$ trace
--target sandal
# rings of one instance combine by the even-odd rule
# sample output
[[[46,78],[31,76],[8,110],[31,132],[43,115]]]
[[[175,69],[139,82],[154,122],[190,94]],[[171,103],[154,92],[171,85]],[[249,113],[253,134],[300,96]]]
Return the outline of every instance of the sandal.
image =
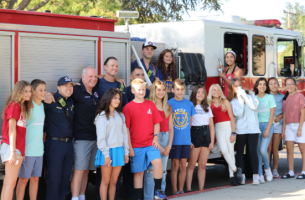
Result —
[[[179,195],[181,193],[178,191],[174,193],[172,194],[174,195]]]
[[[297,179],[305,179],[305,174],[301,174],[297,176]]]
[[[282,179],[294,178],[294,176],[292,176],[289,173],[286,173],[286,174],[282,175]],[[305,175],[304,175],[305,176]],[[305,177],[304,178],[305,178]]]

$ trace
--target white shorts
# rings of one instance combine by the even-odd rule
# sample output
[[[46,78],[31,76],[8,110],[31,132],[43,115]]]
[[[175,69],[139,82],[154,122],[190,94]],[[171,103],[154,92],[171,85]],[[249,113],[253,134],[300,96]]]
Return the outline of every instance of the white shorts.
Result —
[[[282,133],[282,124],[278,124],[280,125],[274,126],[274,131],[272,132],[280,134]]]
[[[290,124],[286,124],[285,135],[286,136],[285,140],[288,141],[295,141],[297,143],[305,143],[305,122],[303,125],[302,129],[302,133],[301,137],[297,137],[297,133],[299,125],[299,123],[288,123]]]

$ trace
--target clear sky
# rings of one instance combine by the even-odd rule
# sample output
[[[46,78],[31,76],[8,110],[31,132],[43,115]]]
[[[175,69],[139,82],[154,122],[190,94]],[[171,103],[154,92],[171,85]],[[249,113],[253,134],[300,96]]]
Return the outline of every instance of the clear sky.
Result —
[[[183,17],[184,20],[200,18],[211,18],[209,19],[217,18],[223,16],[223,13],[226,15],[236,15],[242,17],[247,19],[245,20],[266,19],[278,19],[282,22],[281,18],[287,15],[282,12],[285,8],[288,1],[286,0],[221,0],[222,5],[221,8],[223,12],[220,11],[217,12],[208,10],[202,11],[199,10],[194,12],[190,12],[190,17],[186,13]],[[293,4],[297,2],[305,6],[305,0],[289,0],[289,2]]]

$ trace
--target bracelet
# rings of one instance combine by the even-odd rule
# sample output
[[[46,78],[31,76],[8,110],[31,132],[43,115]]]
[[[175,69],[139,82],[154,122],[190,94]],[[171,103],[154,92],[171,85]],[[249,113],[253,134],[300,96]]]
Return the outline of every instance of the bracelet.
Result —
[[[10,151],[12,152],[16,152],[16,150],[14,151]]]
[[[225,79],[223,80],[227,79],[226,75],[223,79]]]
[[[236,132],[231,132],[231,135],[236,135]]]
[[[154,136],[158,136],[160,134],[154,134]]]

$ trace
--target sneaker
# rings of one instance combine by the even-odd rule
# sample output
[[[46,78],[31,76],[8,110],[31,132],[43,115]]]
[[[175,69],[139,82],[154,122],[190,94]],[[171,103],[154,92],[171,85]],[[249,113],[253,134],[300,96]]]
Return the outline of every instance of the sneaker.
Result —
[[[234,177],[230,177],[230,185],[234,186],[238,186],[238,184],[235,178]]]
[[[245,174],[242,174],[242,180],[240,184],[243,185],[245,185],[245,179],[246,181]]]
[[[263,174],[260,174],[259,176],[259,180],[260,184],[266,183],[265,182],[265,178]]]
[[[253,185],[259,185],[260,183],[259,179],[259,175],[257,174],[253,174]]]
[[[235,180],[236,178],[236,182],[240,185],[242,181],[242,175],[241,174],[242,172],[241,168],[237,168],[237,170],[233,173],[234,175]]]
[[[277,170],[275,169],[273,169],[272,172],[273,177],[279,177],[279,174]]]
[[[160,200],[164,199],[167,199],[167,197],[164,193],[164,192],[160,190],[156,190],[155,192],[154,199],[162,199]]]
[[[270,167],[267,169],[265,169],[265,176],[267,181],[269,182],[273,180],[273,177]]]

